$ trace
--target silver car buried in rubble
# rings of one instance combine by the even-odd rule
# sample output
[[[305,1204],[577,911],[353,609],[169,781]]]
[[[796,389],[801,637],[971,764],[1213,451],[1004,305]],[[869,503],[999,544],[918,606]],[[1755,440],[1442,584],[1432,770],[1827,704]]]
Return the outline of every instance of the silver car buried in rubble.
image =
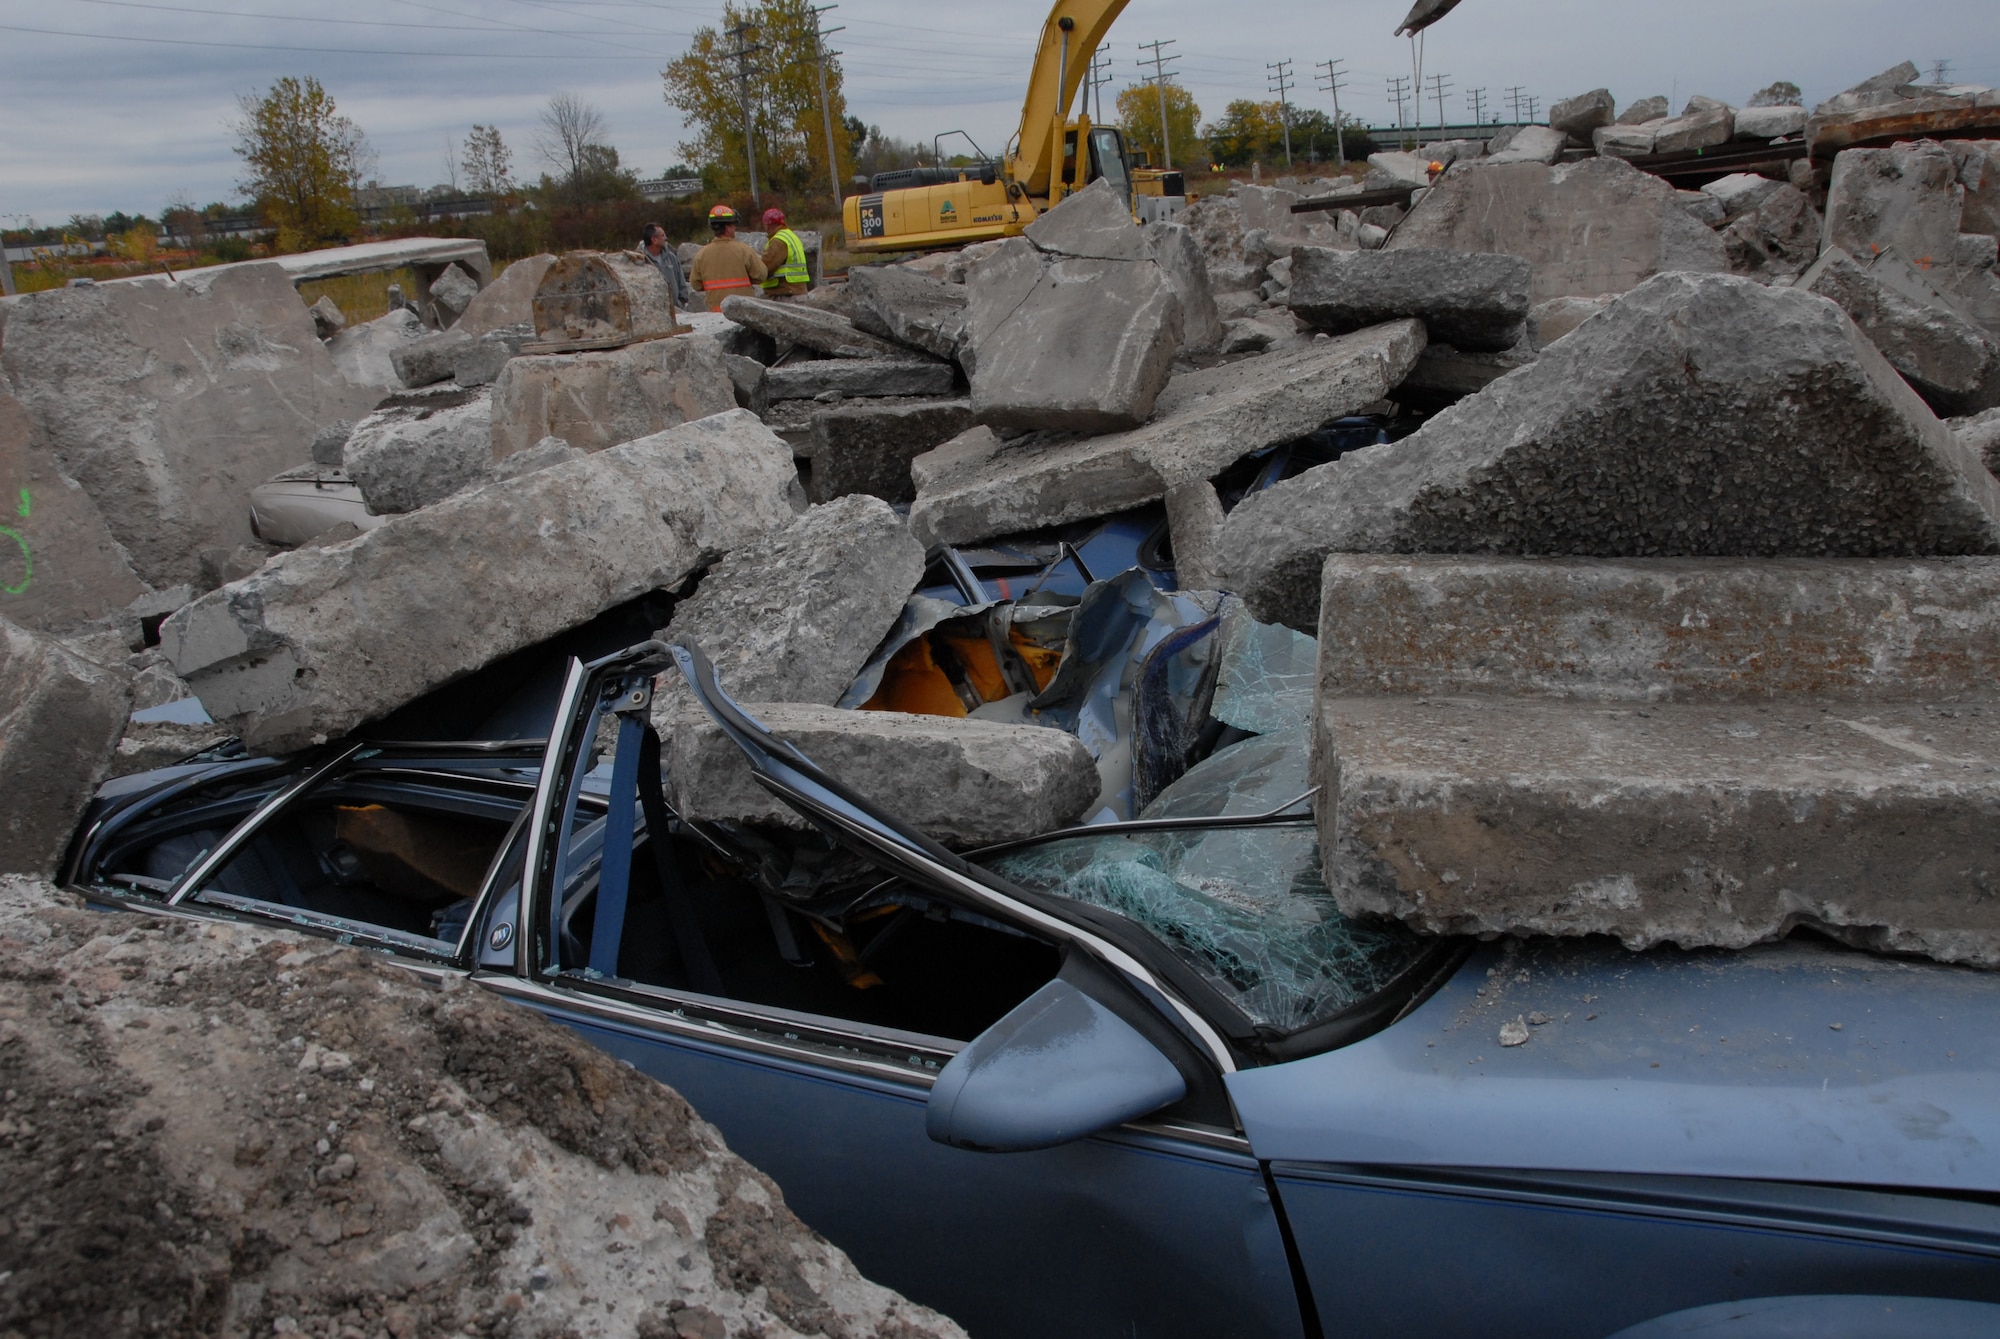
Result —
[[[73,845],[64,878],[97,904],[153,914],[261,920],[337,937],[429,972],[455,973],[552,1017],[679,1090],[868,1274],[988,1335],[1683,1335],[1994,1335],[2000,1325],[2000,977],[1801,940],[1740,953],[1626,952],[1599,942],[1472,945],[1344,919],[1323,885],[1306,803],[1304,734],[1281,723],[1215,748],[1124,818],[980,852],[953,853],[846,788],[732,702],[698,649],[650,642],[570,667],[548,738],[472,744],[346,741],[295,759],[200,761],[107,784]],[[648,708],[658,675],[678,676],[805,826],[795,832],[686,821],[668,805]]]

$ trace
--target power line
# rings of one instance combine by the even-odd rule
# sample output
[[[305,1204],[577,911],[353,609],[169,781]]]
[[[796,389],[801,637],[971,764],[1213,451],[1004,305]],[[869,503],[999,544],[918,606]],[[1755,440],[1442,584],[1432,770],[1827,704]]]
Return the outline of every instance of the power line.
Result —
[[[1532,124],[1539,123],[1541,100],[1536,96],[1531,96],[1526,99],[1527,111],[1527,121]]]
[[[1319,87],[1330,94],[1333,103],[1337,160],[1338,167],[1344,169],[1346,165],[1342,120],[1339,99],[1340,88],[1345,87],[1344,70],[1339,68],[1344,62],[1333,60],[1318,63],[1317,68],[1324,70]]]
[[[1506,96],[1515,124],[1523,121],[1522,108],[1524,100],[1524,86],[1510,86],[1506,91]]]
[[[1165,69],[1166,64],[1179,59],[1178,55],[1163,55],[1164,47],[1176,44],[1177,39],[1156,40],[1150,43],[1138,43],[1138,49],[1152,52],[1150,62],[1155,72],[1144,81],[1154,85],[1157,90],[1161,123],[1161,143],[1164,169],[1171,169],[1171,137],[1166,89],[1170,73]],[[1136,63],[1143,69],[1149,61],[1142,59]]]
[[[1432,86],[1432,96],[1437,104],[1438,110],[1440,137],[1445,124],[1444,96],[1453,87],[1447,82],[1449,74],[1435,74],[1427,77]]]
[[[1485,103],[1487,90],[1483,86],[1468,90],[1465,95],[1467,103],[1473,114],[1474,124],[1485,124]]]
[[[1266,69],[1273,72],[1267,78],[1267,87],[1279,93],[1280,117],[1287,168],[1292,167],[1292,154],[1289,134],[1290,116],[1288,92],[1291,85],[1290,74],[1291,60],[1287,58],[1274,63],[1266,63]]]

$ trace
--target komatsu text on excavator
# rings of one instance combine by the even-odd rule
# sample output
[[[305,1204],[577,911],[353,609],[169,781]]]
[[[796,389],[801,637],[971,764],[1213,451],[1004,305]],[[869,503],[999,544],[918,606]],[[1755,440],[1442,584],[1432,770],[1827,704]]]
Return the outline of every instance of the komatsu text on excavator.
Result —
[[[1093,55],[1128,0],[1058,0],[1042,30],[1019,128],[999,163],[990,159],[965,167],[923,167],[875,174],[870,193],[846,199],[842,213],[849,251],[860,253],[946,248],[1018,234],[1041,213],[1102,176],[1128,199],[1143,196],[1144,213],[1165,213],[1184,196],[1180,173],[1132,167],[1119,128],[1067,115]]]

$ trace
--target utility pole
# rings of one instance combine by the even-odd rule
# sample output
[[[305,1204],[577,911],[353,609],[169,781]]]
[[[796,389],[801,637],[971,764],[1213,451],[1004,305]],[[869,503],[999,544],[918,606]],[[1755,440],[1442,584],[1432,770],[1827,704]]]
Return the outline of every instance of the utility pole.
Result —
[[[1290,115],[1288,97],[1288,92],[1291,85],[1290,69],[1292,61],[1288,58],[1274,63],[1267,63],[1266,68],[1273,73],[1267,77],[1267,87],[1279,94],[1280,114],[1287,168],[1292,167],[1292,155],[1289,134]]]
[[[1343,170],[1346,165],[1342,120],[1338,93],[1345,84],[1343,77],[1346,71],[1336,68],[1345,62],[1329,60],[1319,63],[1317,68],[1323,70],[1321,88],[1331,94],[1335,115],[1334,120],[1336,132],[1337,166]]]
[[[1530,124],[1538,124],[1540,115],[1540,97],[1531,96],[1526,99],[1527,105],[1527,119]]]
[[[838,7],[835,3],[812,7],[815,22],[814,45],[814,60],[817,68],[824,129],[829,160],[828,165],[836,217],[841,213],[843,200],[839,176],[839,167],[831,117],[827,80],[827,60],[842,53],[827,50],[825,38],[844,29],[844,26],[829,29],[820,26],[819,15]]]
[[[17,291],[11,268],[11,263],[5,255],[4,228],[0,228],[0,296],[15,296]],[[23,229],[33,229],[33,218],[23,214],[0,215],[0,219],[12,220],[22,225]]]
[[[1108,40],[1093,53],[1087,76],[1089,83],[1089,99],[1094,102],[1095,109],[1090,118],[1094,123],[1102,123],[1102,85],[1108,83],[1111,60],[1108,54],[1111,48]],[[1090,101],[1086,101],[1086,110],[1090,109]]]
[[[750,91],[750,78],[763,72],[749,63],[749,56],[765,49],[759,44],[746,46],[744,40],[750,29],[747,24],[740,23],[726,31],[735,45],[728,54],[735,59],[737,73],[733,76],[738,87],[743,119],[750,192],[754,210],[762,206],[757,180],[754,142],[753,115]]]
[[[1444,95],[1453,87],[1446,82],[1449,77],[1447,74],[1435,74],[1428,77],[1432,87],[1432,95],[1437,105],[1439,120],[1438,125],[1441,138],[1445,124]]]
[[[1405,124],[1405,105],[1409,98],[1409,81],[1408,77],[1398,76],[1387,80],[1388,98],[1394,102],[1398,110],[1397,126],[1400,130]]]
[[[1472,111],[1475,124],[1485,124],[1485,102],[1487,90],[1483,87],[1478,87],[1470,90],[1465,94],[1467,103]]]
[[[1168,117],[1167,83],[1170,73],[1165,68],[1166,63],[1180,59],[1178,55],[1166,56],[1162,54],[1163,47],[1176,44],[1176,38],[1137,44],[1140,50],[1152,52],[1150,59],[1154,72],[1146,81],[1154,85],[1158,93],[1162,140],[1163,169],[1172,169],[1170,123]],[[1136,63],[1143,69],[1148,63],[1148,59],[1142,59]]]
[[[1518,124],[1522,122],[1522,106],[1524,90],[1523,86],[1510,86],[1506,91],[1507,98],[1513,118],[1514,123]]]

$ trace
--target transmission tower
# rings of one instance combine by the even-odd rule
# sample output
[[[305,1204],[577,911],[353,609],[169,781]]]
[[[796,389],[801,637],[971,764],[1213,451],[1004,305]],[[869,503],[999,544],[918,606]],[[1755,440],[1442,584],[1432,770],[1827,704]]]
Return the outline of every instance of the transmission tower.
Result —
[[[1938,59],[1931,62],[1931,82],[1935,85],[1946,85],[1949,81],[1951,61],[1947,59]]]
[[[1329,60],[1317,64],[1323,74],[1319,76],[1321,89],[1329,93],[1332,99],[1335,114],[1334,119],[1336,135],[1337,165],[1344,170],[1346,164],[1342,122],[1343,118],[1339,102],[1339,91],[1346,86],[1345,70],[1338,68],[1344,62]]]
[[[1485,107],[1487,90],[1483,87],[1478,87],[1467,91],[1465,95],[1467,104],[1473,115],[1474,124],[1485,124]]]
[[[727,54],[735,60],[736,70],[732,80],[737,83],[743,120],[750,192],[754,209],[760,208],[761,202],[757,179],[754,145],[754,125],[750,86],[751,79],[764,72],[750,63],[749,57],[766,49],[760,44],[746,45],[745,38],[751,30],[748,24],[740,23],[726,31],[734,46]]]
[[[1405,106],[1409,98],[1409,78],[1400,76],[1387,79],[1388,98],[1396,104],[1398,111],[1397,125],[1400,130],[1405,124]]]
[[[1273,72],[1267,79],[1267,87],[1279,94],[1280,116],[1287,168],[1292,167],[1292,155],[1289,134],[1290,115],[1288,93],[1292,83],[1290,73],[1292,61],[1288,58],[1274,63],[1267,63],[1266,69]]]
[[[1435,74],[1427,77],[1432,86],[1432,96],[1438,108],[1440,137],[1442,137],[1444,125],[1444,96],[1453,88],[1448,82],[1449,74]]]
[[[1142,68],[1151,63],[1154,73],[1144,81],[1155,86],[1158,92],[1163,162],[1163,169],[1172,169],[1170,123],[1168,117],[1167,83],[1172,74],[1165,68],[1167,63],[1179,59],[1179,55],[1163,55],[1163,48],[1176,43],[1175,38],[1138,44],[1139,50],[1152,52],[1150,57],[1136,63]]]

